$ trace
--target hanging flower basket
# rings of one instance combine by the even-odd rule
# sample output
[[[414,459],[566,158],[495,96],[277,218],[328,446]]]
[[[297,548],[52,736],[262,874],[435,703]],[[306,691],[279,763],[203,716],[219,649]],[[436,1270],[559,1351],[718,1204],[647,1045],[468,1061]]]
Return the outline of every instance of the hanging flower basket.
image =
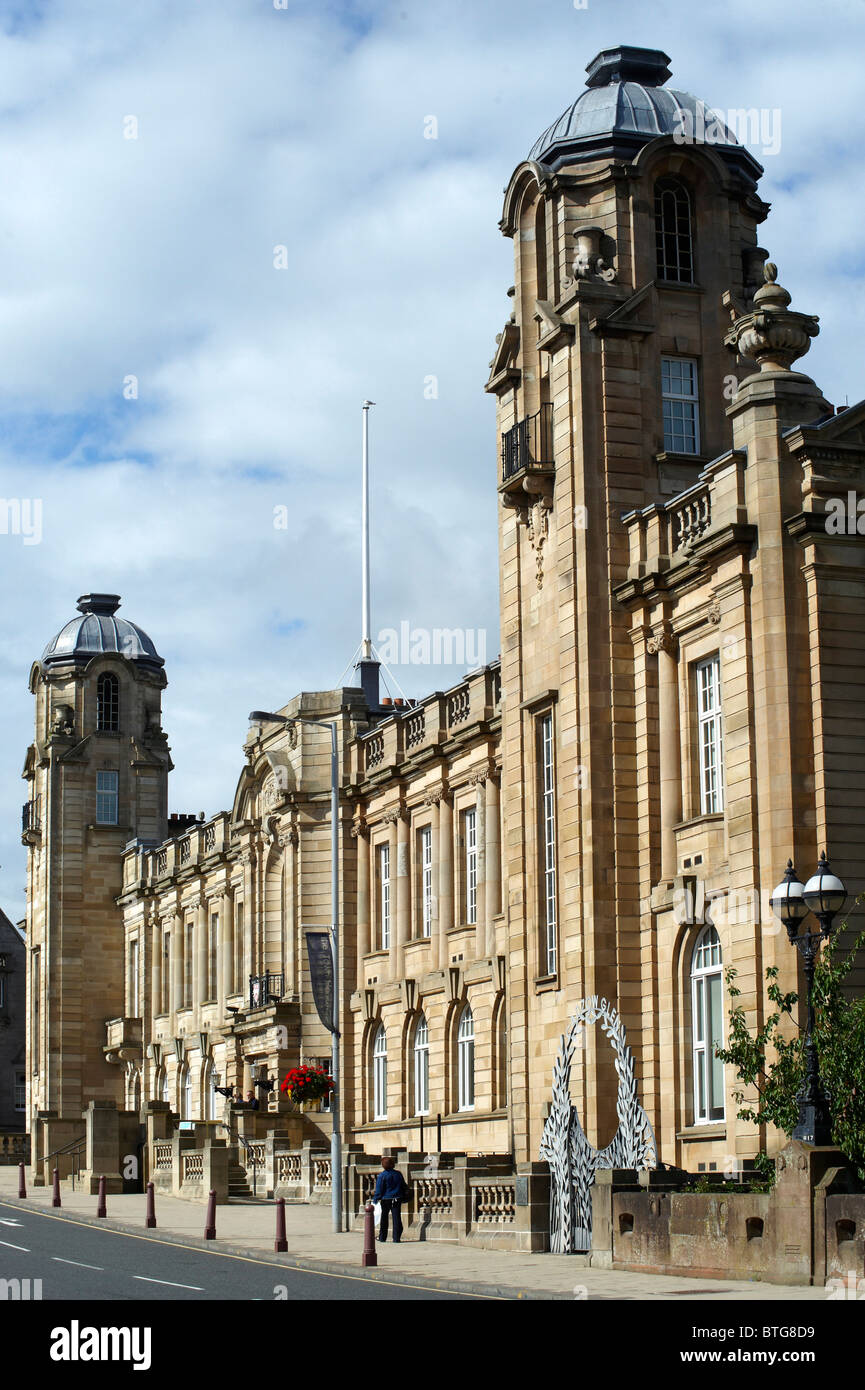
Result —
[[[333,1079],[325,1069],[303,1065],[288,1072],[281,1085],[281,1092],[297,1105],[310,1104],[324,1099],[333,1089]]]

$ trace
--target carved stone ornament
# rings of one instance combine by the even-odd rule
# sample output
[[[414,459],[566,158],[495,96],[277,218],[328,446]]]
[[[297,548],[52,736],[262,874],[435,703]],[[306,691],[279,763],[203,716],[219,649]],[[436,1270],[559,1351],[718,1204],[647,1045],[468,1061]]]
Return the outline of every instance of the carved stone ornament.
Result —
[[[652,655],[662,652],[675,656],[677,648],[677,640],[668,623],[664,623],[655,628],[647,640],[647,652]]]
[[[777,282],[777,265],[767,260],[763,268],[765,282],[754,296],[752,313],[734,318],[732,327],[725,337],[725,344],[741,356],[756,361],[760,371],[789,371],[793,363],[809,351],[811,338],[819,333],[819,317],[789,310],[791,295]]]
[[[597,226],[590,226],[577,229],[574,234],[576,245],[572,269],[574,280],[599,280],[606,283],[616,282],[617,274],[615,268],[604,261],[600,253],[600,245],[604,230]]]
[[[384,812],[381,818],[382,824],[395,824],[403,818],[404,810],[401,806]]]
[[[72,706],[67,704],[61,704],[56,707],[54,718],[51,727],[51,733],[64,736],[72,736],[74,732],[74,710]]]
[[[279,846],[284,849],[288,846],[296,847],[299,841],[299,832],[295,826],[290,826],[281,830],[278,836]]]
[[[444,788],[438,788],[429,792],[424,796],[423,805],[426,807],[431,807],[449,799],[450,792]]]
[[[591,1191],[597,1169],[644,1169],[657,1167],[657,1151],[652,1125],[638,1101],[633,1057],[626,1041],[625,1029],[615,1008],[605,999],[594,996],[580,1002],[567,1032],[563,1035],[553,1074],[553,1095],[551,1109],[543,1131],[539,1155],[550,1167],[550,1221],[551,1253],[589,1252],[592,1238]],[[570,1078],[575,1048],[584,1042],[583,1029],[598,1022],[615,1053],[618,1081],[617,1112],[619,1127],[611,1143],[600,1152],[588,1142],[570,1098]]]
[[[720,603],[717,598],[713,598],[707,613],[707,618],[710,624],[715,625],[719,625],[721,618],[721,612]]]
[[[535,554],[536,568],[536,584],[539,591],[543,588],[544,570],[544,549],[549,533],[549,514],[551,510],[550,502],[542,496],[528,506],[526,516],[527,534]]]

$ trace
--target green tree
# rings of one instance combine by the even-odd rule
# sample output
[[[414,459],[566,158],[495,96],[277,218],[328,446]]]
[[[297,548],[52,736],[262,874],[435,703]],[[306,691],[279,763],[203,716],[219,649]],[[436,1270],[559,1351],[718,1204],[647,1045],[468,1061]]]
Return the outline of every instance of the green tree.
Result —
[[[845,954],[841,949],[839,931],[824,945],[815,970],[814,991],[815,1015],[815,1040],[820,1070],[829,1101],[834,1143],[857,1169],[859,1177],[865,1182],[865,997],[852,997],[845,983],[865,942],[864,931]],[[797,992],[783,992],[777,983],[778,967],[766,969],[767,997],[773,1009],[758,1032],[752,1034],[747,1025],[735,968],[725,972],[731,1004],[727,1047],[715,1049],[719,1059],[735,1068],[741,1088],[733,1092],[740,1118],[760,1124],[773,1124],[790,1137],[798,1121],[797,1094],[805,1078],[804,1029],[799,1028],[793,1012],[798,1000]],[[746,1103],[744,1087],[753,1087],[757,1093],[757,1103]]]

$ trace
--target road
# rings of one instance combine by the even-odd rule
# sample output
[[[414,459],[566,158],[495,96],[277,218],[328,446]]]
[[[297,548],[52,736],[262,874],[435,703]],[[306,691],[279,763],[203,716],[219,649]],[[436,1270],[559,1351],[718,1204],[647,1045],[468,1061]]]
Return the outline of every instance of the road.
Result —
[[[224,1300],[269,1301],[367,1301],[488,1300],[481,1297],[346,1275],[318,1274],[253,1256],[241,1257],[162,1242],[148,1235],[136,1235],[78,1223],[16,1204],[0,1202],[0,1298],[13,1296],[1,1281],[18,1280],[41,1280],[42,1301],[201,1301]]]

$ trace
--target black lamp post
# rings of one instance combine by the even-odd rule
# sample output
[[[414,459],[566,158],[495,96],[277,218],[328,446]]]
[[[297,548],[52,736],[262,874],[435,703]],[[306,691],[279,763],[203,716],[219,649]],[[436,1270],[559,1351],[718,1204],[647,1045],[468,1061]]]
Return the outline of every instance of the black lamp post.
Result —
[[[814,1035],[813,980],[821,943],[831,935],[835,917],[843,907],[848,895],[844,884],[832,871],[824,850],[820,855],[817,871],[804,886],[797,877],[791,860],[788,861],[784,879],[772,893],[771,906],[786,928],[790,943],[796,946],[802,956],[807,986],[807,1029],[805,1042],[806,1076],[798,1095],[799,1121],[793,1132],[793,1138],[817,1146],[829,1146],[832,1142],[829,1106],[820,1074]],[[799,933],[798,927],[812,911],[820,923],[820,931]]]

